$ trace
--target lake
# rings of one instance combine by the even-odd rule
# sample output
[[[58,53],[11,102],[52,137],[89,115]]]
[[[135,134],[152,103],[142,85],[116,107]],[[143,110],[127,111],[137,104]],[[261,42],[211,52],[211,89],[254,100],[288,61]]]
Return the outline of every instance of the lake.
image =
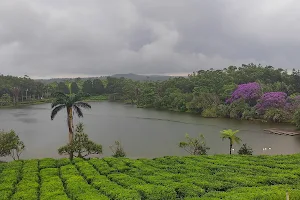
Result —
[[[238,134],[242,140],[253,148],[255,154],[291,154],[300,152],[300,138],[297,136],[284,136],[265,133],[262,129],[271,128],[287,128],[293,126],[282,124],[277,124],[248,121],[242,121],[230,119],[217,119],[203,118],[192,114],[136,108],[135,106],[108,102],[92,102],[92,110],[84,110],[84,118],[79,119],[75,117],[74,125],[79,121],[85,123],[85,130],[92,140],[103,145],[103,156],[109,156],[111,153],[109,146],[113,144],[115,140],[120,140],[129,158],[136,158],[145,157],[149,158],[170,155],[187,155],[186,152],[178,147],[178,143],[184,139],[185,133],[189,133],[192,136],[197,136],[200,132],[206,137],[207,145],[211,148],[208,154],[227,154],[229,150],[229,141],[220,139],[220,131],[228,128],[241,130]],[[57,158],[62,157],[57,154],[57,149],[68,142],[68,133],[65,110],[61,111],[52,122],[50,118],[50,104],[44,104],[15,109],[0,109],[0,129],[8,130],[14,129],[26,145],[26,149],[21,158],[35,158],[52,157]],[[240,145],[234,145],[235,154]],[[264,152],[263,148],[268,148]]]

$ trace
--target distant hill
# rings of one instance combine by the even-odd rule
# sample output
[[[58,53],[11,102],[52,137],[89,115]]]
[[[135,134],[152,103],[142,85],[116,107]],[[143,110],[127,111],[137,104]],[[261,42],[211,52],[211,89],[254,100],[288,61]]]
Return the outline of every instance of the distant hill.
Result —
[[[172,76],[168,76],[152,75],[141,75],[130,73],[128,74],[117,74],[110,76],[112,77],[119,78],[123,77],[127,79],[131,79],[137,81],[144,81],[148,80],[155,81],[162,81],[167,80]]]
[[[167,80],[172,77],[170,76],[151,75],[141,75],[131,73],[127,74],[115,74],[110,77],[119,78],[123,77],[127,79],[131,79],[137,81],[148,81],[146,80],[153,81],[162,81]],[[36,79],[36,80],[46,84],[57,82],[73,81],[77,78],[53,78],[51,79]],[[91,77],[79,78],[82,80],[94,79],[101,78],[99,79],[104,79],[108,76],[102,76],[100,77]]]
[[[36,79],[34,80],[39,81],[45,84],[49,84],[55,82],[59,83],[60,82],[70,81],[71,82],[75,80],[76,79],[78,78],[52,78],[50,79]],[[100,80],[106,79],[106,76],[101,76],[103,77],[89,77],[79,78],[84,81],[86,80],[93,79],[102,79]]]

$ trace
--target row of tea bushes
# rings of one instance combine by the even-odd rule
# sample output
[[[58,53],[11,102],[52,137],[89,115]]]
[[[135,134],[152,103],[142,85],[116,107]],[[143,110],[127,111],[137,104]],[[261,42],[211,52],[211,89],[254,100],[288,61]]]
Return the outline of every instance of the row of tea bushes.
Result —
[[[61,159],[57,160],[49,158],[38,160],[17,161],[6,163],[0,163],[0,200],[8,199],[17,200],[49,200],[53,199],[64,200],[100,199],[105,200],[158,200],[162,199],[171,200],[184,199],[188,200],[209,199],[231,199],[235,200],[258,199],[284,199],[288,190],[291,199],[300,199],[300,155],[275,156],[246,156],[232,155],[190,156],[184,157],[168,156],[160,158],[148,159],[108,158],[100,159],[94,158],[86,160],[77,158],[72,161],[68,159]]]

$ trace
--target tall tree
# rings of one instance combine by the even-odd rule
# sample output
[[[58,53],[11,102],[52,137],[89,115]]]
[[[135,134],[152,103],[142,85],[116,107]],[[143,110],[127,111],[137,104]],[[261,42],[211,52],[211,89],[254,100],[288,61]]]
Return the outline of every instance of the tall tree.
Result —
[[[69,94],[70,92],[68,87],[64,82],[60,82],[59,84],[58,82],[58,91],[65,94]]]
[[[19,99],[20,89],[19,87],[14,87],[11,89],[12,95],[13,93],[13,98],[14,104],[17,104]]]
[[[66,95],[60,92],[55,94],[55,99],[51,106],[52,108],[51,116],[51,120],[53,120],[59,111],[60,111],[65,108],[66,108],[67,114],[67,118],[69,133],[69,143],[70,145],[73,140],[74,127],[73,124],[73,110],[74,110],[78,117],[83,117],[83,114],[81,108],[90,109],[91,107],[89,104],[81,101],[81,96],[77,94],[78,95]],[[73,159],[73,154],[71,151],[70,155],[70,159]]]
[[[95,95],[99,95],[104,94],[105,90],[104,86],[101,80],[99,79],[94,79],[92,85],[93,86],[92,90],[92,94]]]
[[[72,82],[71,85],[71,93],[73,94],[77,94],[79,92],[79,88],[76,82]]]
[[[86,94],[90,94],[91,95],[93,91],[93,85],[91,80],[87,80],[83,83],[82,92]]]
[[[229,152],[231,156],[232,153],[232,147],[234,143],[235,143],[239,144],[242,140],[238,137],[235,135],[240,131],[238,130],[233,131],[232,129],[229,129],[221,131],[221,136],[222,140],[227,139],[229,139],[230,143],[230,150]]]

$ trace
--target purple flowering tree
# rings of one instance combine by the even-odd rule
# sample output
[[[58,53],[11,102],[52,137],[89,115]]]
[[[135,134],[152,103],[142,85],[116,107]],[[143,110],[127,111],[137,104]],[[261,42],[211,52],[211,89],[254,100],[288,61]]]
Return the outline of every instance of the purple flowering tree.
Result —
[[[300,95],[295,96],[289,97],[288,96],[287,101],[285,106],[285,110],[286,110],[293,113],[294,112],[300,108]]]
[[[255,105],[257,100],[260,98],[261,94],[261,88],[259,84],[255,82],[251,82],[253,83],[242,84],[238,85],[237,89],[233,92],[231,96],[227,101],[227,103],[232,103],[239,100],[244,100],[251,105]]]
[[[260,99],[256,106],[256,108],[260,113],[264,113],[267,109],[272,108],[276,108],[283,109],[286,107],[287,103],[287,94],[283,92],[267,92],[269,93],[265,93]]]

